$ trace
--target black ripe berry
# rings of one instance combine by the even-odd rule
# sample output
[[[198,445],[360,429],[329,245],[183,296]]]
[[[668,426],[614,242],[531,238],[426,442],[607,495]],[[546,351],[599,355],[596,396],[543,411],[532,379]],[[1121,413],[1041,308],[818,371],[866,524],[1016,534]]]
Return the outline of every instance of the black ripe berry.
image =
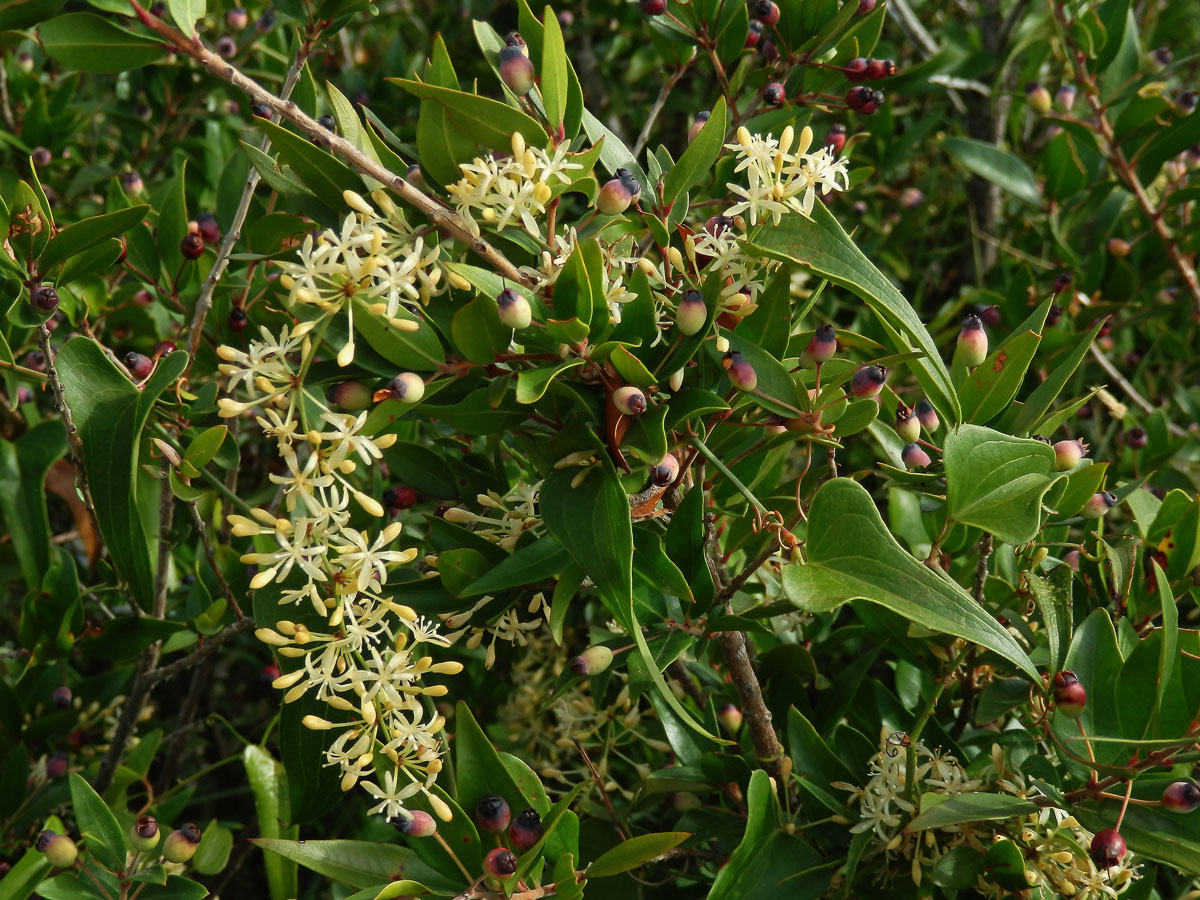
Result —
[[[253,116],[270,119],[271,114],[269,108],[263,104],[259,103],[253,103],[251,106],[251,112]]]
[[[240,307],[235,307],[230,310],[227,322],[228,327],[234,331],[242,331],[247,327],[248,319],[244,309]]]
[[[325,114],[319,117],[317,121],[319,125],[329,131],[335,131],[335,121],[332,115]]]
[[[480,799],[475,806],[475,820],[477,825],[484,830],[496,834],[504,832],[509,823],[511,815],[510,807],[503,797],[492,793]]]
[[[526,808],[517,815],[510,826],[508,834],[511,845],[517,852],[522,853],[533,847],[541,838],[543,831],[539,814],[534,808]]]
[[[59,302],[59,296],[56,290],[53,286],[46,284],[42,284],[33,289],[31,296],[32,301],[35,307],[44,312],[51,312],[58,308]]]
[[[783,102],[785,95],[785,91],[783,85],[777,82],[773,82],[766,85],[764,92],[764,100],[768,105],[777,106]]]
[[[761,22],[756,19],[752,19],[749,23],[747,36],[744,47],[749,48],[753,48],[757,46],[762,36],[763,26]]]
[[[193,261],[199,259],[203,255],[204,247],[204,240],[198,233],[192,232],[188,232],[181,241],[180,246],[180,251],[185,259]]]

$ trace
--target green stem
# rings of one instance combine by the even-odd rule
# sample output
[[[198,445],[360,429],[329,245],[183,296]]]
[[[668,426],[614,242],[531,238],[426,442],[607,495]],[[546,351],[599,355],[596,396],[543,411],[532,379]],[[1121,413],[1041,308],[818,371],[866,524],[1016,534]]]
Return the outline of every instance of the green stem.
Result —
[[[751,504],[760,514],[766,515],[768,510],[742,482],[724,464],[704,443],[699,437],[693,437],[690,442],[718,469]]]
[[[930,720],[940,698],[949,684],[953,675],[973,647],[967,642],[952,662],[946,675],[940,679],[918,718],[914,727],[910,733],[906,756],[905,798],[912,803],[916,790],[916,750],[918,741],[924,729]]]

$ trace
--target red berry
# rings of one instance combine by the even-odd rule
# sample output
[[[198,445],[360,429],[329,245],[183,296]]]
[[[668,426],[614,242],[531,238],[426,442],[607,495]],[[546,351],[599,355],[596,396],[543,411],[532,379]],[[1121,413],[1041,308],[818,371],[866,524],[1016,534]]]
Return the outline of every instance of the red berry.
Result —
[[[824,144],[832,148],[834,154],[839,153],[844,149],[847,139],[845,124],[835,123],[830,126],[830,130],[825,139]]]
[[[410,486],[404,485],[398,485],[384,490],[383,501],[388,508],[396,512],[410,508],[418,502],[420,498],[418,492]]]
[[[220,227],[212,214],[208,212],[202,212],[197,217],[197,228],[199,234],[206,244],[214,245],[220,242],[222,235]]]
[[[928,454],[919,444],[913,443],[909,443],[903,448],[901,457],[905,467],[910,471],[926,469],[931,463],[931,459]]]
[[[1164,790],[1161,800],[1163,807],[1176,813],[1189,813],[1200,807],[1200,785],[1192,781],[1179,781],[1171,784]]]
[[[744,46],[747,48],[753,48],[761,41],[763,27],[762,23],[755,19],[751,19],[749,23],[747,38]]]
[[[188,232],[182,240],[180,246],[180,251],[187,260],[195,260],[199,258],[203,255],[204,247],[204,240],[200,235],[194,232]]]
[[[418,838],[433,835],[437,830],[436,820],[426,812],[419,810],[408,811],[408,816],[398,816],[390,820],[396,830],[410,837]]]
[[[778,23],[780,16],[780,10],[777,4],[771,0],[754,0],[751,4],[751,10],[754,18],[763,23],[764,26],[773,26]]]
[[[666,11],[667,5],[667,0],[640,0],[640,6],[643,13],[652,16],[662,15]]]
[[[878,396],[886,379],[886,370],[882,367],[875,365],[867,365],[859,368],[851,380],[851,392],[857,397],[861,398]]]
[[[880,80],[894,75],[896,71],[896,66],[893,60],[888,60],[870,59],[866,69],[866,78],[869,80]]]
[[[535,845],[540,839],[543,833],[540,816],[534,808],[526,808],[517,815],[510,826],[508,833],[509,839],[513,849],[520,853],[524,853]]]
[[[489,852],[485,858],[483,866],[486,874],[495,878],[504,879],[510,877],[516,872],[518,865],[518,859],[508,848],[498,847]]]
[[[866,80],[870,61],[864,58],[853,58],[843,66],[843,72],[846,78],[853,82],[860,82]]]
[[[1070,718],[1079,718],[1085,709],[1087,702],[1087,692],[1077,677],[1072,671],[1062,670],[1055,675],[1053,683],[1053,693],[1055,705],[1058,711]]]
[[[40,310],[47,312],[51,312],[57,308],[59,304],[59,296],[56,290],[53,286],[46,284],[40,284],[32,291],[31,298],[34,305]]]
[[[1108,869],[1119,864],[1126,853],[1126,845],[1122,836],[1114,829],[1105,829],[1095,834],[1089,849],[1089,855],[1098,868]]]
[[[248,318],[243,308],[239,307],[233,307],[230,312],[228,317],[227,324],[230,329],[234,331],[242,331],[248,326]]]
[[[54,705],[59,709],[66,709],[70,707],[73,697],[71,690],[67,686],[63,685],[55,689],[52,696]]]
[[[1134,450],[1142,449],[1148,444],[1148,436],[1146,430],[1138,425],[1128,430],[1124,433],[1123,438],[1125,445]]]
[[[782,84],[777,82],[773,82],[766,85],[764,89],[764,100],[768,105],[777,106],[781,104],[785,97],[785,90]]]
[[[67,773],[68,767],[68,759],[66,755],[62,753],[56,753],[47,760],[46,767],[46,771],[47,777],[51,780],[56,780],[62,777]]]
[[[154,368],[153,360],[140,353],[132,351],[126,353],[122,360],[131,377],[135,380],[140,381],[148,377],[152,372]]]

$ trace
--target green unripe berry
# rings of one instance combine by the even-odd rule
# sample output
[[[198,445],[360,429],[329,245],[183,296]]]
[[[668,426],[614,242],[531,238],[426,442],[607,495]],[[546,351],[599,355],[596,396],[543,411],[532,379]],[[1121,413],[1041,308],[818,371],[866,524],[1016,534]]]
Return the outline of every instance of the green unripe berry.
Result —
[[[162,849],[163,858],[168,862],[175,863],[184,863],[192,858],[201,840],[201,831],[196,825],[188,823],[168,835]]]

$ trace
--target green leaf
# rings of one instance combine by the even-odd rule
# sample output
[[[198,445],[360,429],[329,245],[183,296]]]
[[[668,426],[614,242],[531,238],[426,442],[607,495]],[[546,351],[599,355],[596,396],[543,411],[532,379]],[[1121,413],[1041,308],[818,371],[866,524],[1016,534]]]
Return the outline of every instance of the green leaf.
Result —
[[[353,840],[318,840],[294,841],[265,838],[256,838],[251,841],[263,849],[292,861],[330,879],[361,889],[386,883],[399,873],[432,887],[447,886],[446,879],[420,861],[411,849],[393,844]]]
[[[1029,588],[1041,611],[1042,623],[1047,635],[1049,648],[1049,671],[1051,675],[1059,671],[1065,662],[1070,645],[1073,626],[1071,596],[1072,570],[1067,565],[1061,565],[1052,570],[1048,578],[1031,572],[1026,573]]]
[[[1031,331],[1026,331],[999,347],[968,375],[959,390],[959,399],[962,406],[964,421],[981,424],[986,423],[1006,409],[1018,392],[1041,341],[1041,335]]]
[[[106,19],[92,13],[78,12],[63,15],[43,23],[38,29],[39,42],[48,55],[68,69],[90,73],[115,73],[143,67],[157,61],[165,55],[166,48],[160,39],[141,36],[121,28]]]
[[[707,121],[697,136],[688,146],[675,165],[663,178],[663,208],[668,209],[689,190],[711,174],[723,143],[727,127],[727,113],[724,97],[720,97],[714,106]]]
[[[61,423],[49,421],[28,430],[14,442],[0,440],[0,509],[27,587],[32,589],[40,583],[42,575],[51,565],[51,534],[44,487],[46,474],[52,464],[66,453],[66,435]]]
[[[338,159],[310,142],[307,138],[298,135],[267,119],[255,118],[254,123],[272,143],[281,161],[287,164],[301,181],[308,188],[331,210],[337,213],[339,220],[343,218],[346,208],[342,193],[347,190],[362,191],[363,185],[361,177]]]
[[[487,574],[473,582],[456,595],[462,597],[479,596],[485,594],[494,594],[516,587],[535,584],[553,577],[570,563],[571,556],[553,535],[546,535],[529,544],[519,548],[499,564],[491,568]]]
[[[651,183],[637,160],[627,146],[610,130],[605,126],[589,111],[585,109],[582,115],[582,126],[587,136],[593,144],[601,144],[600,163],[610,173],[621,167],[628,169],[638,180],[645,190],[650,190]]]
[[[584,364],[585,360],[580,358],[575,358],[562,361],[551,365],[522,370],[517,374],[516,399],[521,404],[534,404],[543,397],[553,380],[563,373],[579,367]]]
[[[446,110],[442,105],[428,101],[421,103],[417,127],[417,148],[422,167],[436,185],[445,185],[456,181],[459,176],[458,163],[470,159],[474,151],[474,144],[452,127]],[[442,37],[440,33],[435,35],[430,59],[423,76],[428,83],[457,90],[459,83]]]
[[[1012,437],[980,426],[966,425],[950,431],[946,438],[943,457],[947,486],[947,502],[949,515],[958,522],[982,528],[1001,540],[1014,545],[1033,540],[1040,528],[1042,498],[1059,476],[1053,472],[1055,456],[1051,447],[1039,441]]]
[[[93,339],[77,338],[68,341],[58,353],[58,368],[83,448],[83,460],[95,506],[96,519],[113,563],[147,610],[153,600],[153,571],[150,558],[151,544],[139,514],[137,480],[141,432],[159,395],[181,375],[188,355],[180,351],[162,359],[153,375],[140,390],[111,362]]]
[[[563,38],[557,16],[551,8],[547,6],[542,20],[543,30],[541,77],[540,89],[547,122],[554,131],[562,125],[567,103],[568,83],[567,60]]]
[[[771,257],[791,262],[859,295],[879,320],[902,336],[903,342],[893,341],[896,352],[919,351],[924,357],[913,361],[909,365],[928,398],[947,422],[954,423],[961,420],[961,410],[952,383],[931,336],[915,311],[884,274],[858,249],[824,205],[818,202],[814,207],[811,220],[798,215],[785,216],[778,227],[760,227],[749,242],[751,248],[767,253]]]
[[[677,846],[692,835],[687,832],[665,832],[641,835],[625,840],[604,853],[586,868],[588,879],[610,876],[631,870]]]
[[[961,637],[996,652],[1036,679],[1037,670],[1017,641],[959,585],[939,575],[903,550],[884,524],[869,493],[856,482],[844,477],[825,482],[816,492],[809,513],[807,563],[785,566],[782,580],[788,598],[800,608],[812,612],[830,611],[850,600],[861,598],[879,605],[929,629]]]
[[[286,805],[288,793],[283,767],[262,747],[248,743],[243,750],[242,759],[254,798],[261,840],[278,840],[285,832],[284,825],[291,817]],[[263,859],[272,900],[286,900],[296,896],[298,875],[296,860],[268,855]],[[296,833],[288,829],[289,836]],[[278,841],[284,844],[292,842]]]
[[[445,354],[437,334],[427,321],[418,318],[403,308],[398,310],[395,318],[418,322],[420,327],[415,331],[405,331],[394,328],[381,316],[375,315],[361,298],[354,298],[354,327],[372,349],[389,362],[401,368],[422,371],[433,371],[445,361]]]
[[[1038,811],[1039,807],[1030,801],[1004,794],[975,792],[945,798],[926,809],[926,798],[939,795],[926,795],[922,797],[921,811],[905,828],[906,833],[969,822],[1010,819]]]
[[[948,137],[944,139],[944,147],[957,161],[974,174],[997,185],[1020,199],[1038,207],[1042,206],[1042,199],[1038,191],[1034,174],[1020,158],[1011,152],[988,142],[964,138]]]
[[[206,0],[167,0],[167,5],[173,19],[180,29],[189,37],[194,37],[196,33],[195,23],[205,16],[206,8]]]
[[[461,700],[457,706],[455,720],[455,742],[456,762],[455,771],[458,781],[457,799],[464,808],[473,809],[478,801],[489,794],[496,794],[504,797],[513,810],[531,806],[543,814],[549,810],[551,804],[543,791],[525,792],[510,772],[466,705]]]
[[[72,809],[81,834],[90,853],[103,865],[113,871],[119,871],[125,862],[125,845],[121,828],[112,812],[103,800],[79,773],[71,772],[69,779]]]
[[[202,830],[202,839],[191,862],[193,868],[201,875],[214,875],[221,872],[228,861],[233,845],[233,836],[230,830],[220,825],[216,819],[212,819]]]
[[[445,110],[450,125],[462,135],[479,144],[496,151],[511,152],[512,134],[520,132],[528,145],[541,147],[546,145],[549,139],[545,129],[530,116],[499,101],[439,85],[398,78],[386,78],[390,82],[395,83],[414,96],[437,104]]]
[[[1105,325],[1104,320],[1100,320],[1092,328],[1066,355],[1049,376],[1039,383],[1020,408],[1012,425],[1012,432],[1020,437],[1026,435],[1037,427],[1080,364],[1099,331]]]
[[[499,320],[494,301],[484,298],[477,298],[467,303],[455,313],[451,323],[451,335],[455,345],[465,358],[474,362],[490,365],[495,362],[496,356],[507,349],[512,338],[513,331]]]
[[[170,182],[165,185],[157,196],[156,206],[159,212],[156,223],[156,245],[161,265],[167,278],[175,278],[184,260],[180,245],[187,232],[188,220],[185,185],[186,171],[186,158]]]
[[[150,206],[142,205],[85,219],[66,228],[54,235],[38,260],[39,270],[44,273],[58,263],[110,238],[119,236],[143,221]]]
[[[43,853],[30,846],[6,875],[0,879],[0,900],[27,900],[41,881],[53,868]],[[66,830],[59,817],[51,815],[45,822],[44,828],[63,834]]]
[[[65,5],[66,0],[8,0],[0,5],[0,31],[17,31],[26,29],[48,18]]]

